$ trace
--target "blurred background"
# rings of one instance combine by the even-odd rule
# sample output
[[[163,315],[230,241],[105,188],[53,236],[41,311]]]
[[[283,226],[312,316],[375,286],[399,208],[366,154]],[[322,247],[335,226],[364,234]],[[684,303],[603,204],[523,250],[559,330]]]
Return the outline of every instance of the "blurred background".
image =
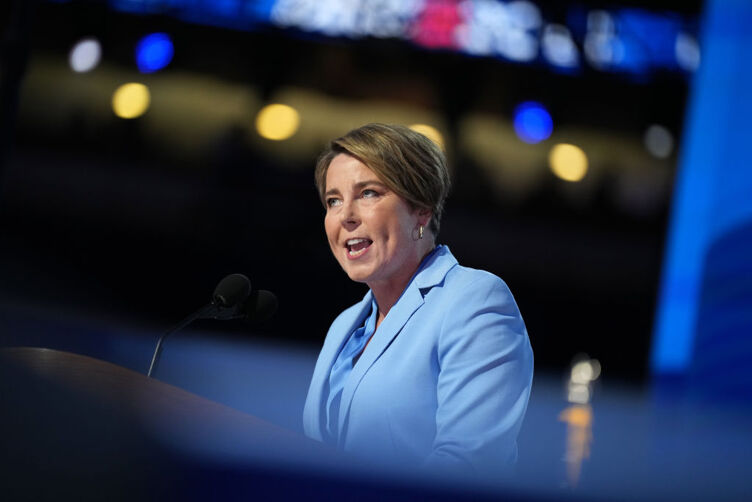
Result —
[[[523,494],[535,477],[557,497],[562,486],[605,497],[742,496],[750,486],[738,478],[750,432],[752,336],[752,186],[749,159],[752,71],[748,69],[752,10],[745,0],[513,0],[17,0],[3,4],[0,164],[0,342],[4,345],[44,346],[92,355],[145,373],[157,335],[208,301],[217,282],[228,273],[246,273],[255,288],[272,290],[280,300],[276,317],[262,324],[203,321],[167,341],[159,378],[296,431],[314,359],[333,318],[364,295],[366,286],[349,282],[331,255],[323,231],[323,210],[313,185],[314,160],[328,141],[366,122],[407,124],[439,142],[450,160],[453,184],[439,238],[464,265],[491,271],[508,282],[526,322],[536,360],[536,384],[521,441],[520,484]],[[686,407],[710,402],[733,424],[718,441],[716,421],[688,422]],[[629,479],[634,492],[624,490],[619,468],[640,470]],[[664,482],[689,477],[696,481],[672,491]],[[697,451],[683,441],[690,433],[703,441]]]

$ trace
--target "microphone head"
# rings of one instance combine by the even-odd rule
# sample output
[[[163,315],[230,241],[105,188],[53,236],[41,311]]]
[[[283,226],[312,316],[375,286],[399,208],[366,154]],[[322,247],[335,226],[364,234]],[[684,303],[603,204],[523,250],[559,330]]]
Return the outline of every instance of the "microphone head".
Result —
[[[249,279],[243,274],[230,274],[221,280],[216,287],[213,295],[212,302],[220,307],[231,308],[243,303],[249,296],[251,292],[251,284]]]
[[[276,311],[278,306],[278,302],[277,298],[272,292],[265,290],[258,290],[251,293],[243,308],[244,317],[246,321],[257,322],[262,322],[266,321],[272,317]]]

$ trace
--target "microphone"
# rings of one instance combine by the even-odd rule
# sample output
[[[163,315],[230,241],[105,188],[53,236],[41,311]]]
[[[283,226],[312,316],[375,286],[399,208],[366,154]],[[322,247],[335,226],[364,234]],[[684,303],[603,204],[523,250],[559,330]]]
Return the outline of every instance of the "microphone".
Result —
[[[167,336],[183,328],[197,319],[214,319],[223,320],[241,317],[247,317],[246,310],[247,301],[251,295],[251,284],[249,279],[241,274],[231,274],[222,279],[216,287],[213,294],[211,302],[187,317],[163,334],[158,341],[146,376],[151,377],[158,363],[164,341]],[[255,297],[261,297],[260,292]],[[276,310],[276,297],[274,305]]]
[[[227,320],[242,317],[239,312],[244,306],[252,291],[250,280],[245,276],[241,274],[231,274],[222,279],[215,289],[211,303],[216,307],[212,312],[211,310],[196,319],[205,319],[209,318],[219,320]]]
[[[242,318],[249,322],[265,322],[273,316],[278,307],[278,299],[272,292],[265,290],[252,291],[241,310]]]
[[[251,284],[249,279],[243,274],[230,274],[221,280],[216,287],[212,299],[212,303],[227,308],[231,308],[245,301],[251,293]]]

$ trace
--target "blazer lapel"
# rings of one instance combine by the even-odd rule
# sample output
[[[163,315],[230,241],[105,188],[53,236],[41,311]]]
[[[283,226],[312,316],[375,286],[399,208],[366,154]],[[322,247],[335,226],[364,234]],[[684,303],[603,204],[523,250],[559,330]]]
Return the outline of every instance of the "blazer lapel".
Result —
[[[369,290],[361,302],[355,305],[342,314],[331,327],[324,343],[313,373],[305,406],[306,430],[319,435],[318,439],[323,439],[323,430],[325,425],[322,421],[322,412],[325,408],[328,394],[327,390],[331,369],[342,347],[353,331],[363,323],[370,310],[372,299],[372,292]]]
[[[341,431],[340,440],[345,438],[347,425],[346,421],[355,392],[361,380],[374,363],[389,346],[412,316],[423,304],[424,294],[434,286],[442,282],[450,269],[457,265],[457,261],[450,252],[447,246],[441,245],[416,274],[408,285],[402,296],[390,311],[380,325],[355,366],[343,390],[339,413],[339,422]]]
[[[347,436],[347,419],[355,392],[360,382],[371,367],[391,344],[416,311],[423,305],[423,297],[427,291],[443,281],[450,269],[457,265],[457,261],[446,246],[440,246],[412,279],[400,298],[384,319],[353,369],[342,392],[339,410],[340,442]],[[338,328],[337,338],[332,341],[333,349],[326,350],[326,362],[320,372],[318,364],[314,373],[320,373],[317,379],[326,379],[317,383],[318,403],[323,398],[321,407],[325,406],[324,385],[328,380],[335,359],[347,337],[354,329],[362,324],[367,314],[373,293],[370,290],[356,311],[353,322],[348,321],[349,329]],[[323,349],[321,358],[325,356]]]
[[[345,418],[348,414],[355,390],[363,377],[368,370],[379,357],[388,347],[410,318],[423,303],[423,297],[418,287],[410,285],[400,299],[390,311],[379,326],[351,373],[344,388],[340,403],[339,418],[340,429],[342,430],[346,427]],[[340,438],[345,436],[341,433]]]

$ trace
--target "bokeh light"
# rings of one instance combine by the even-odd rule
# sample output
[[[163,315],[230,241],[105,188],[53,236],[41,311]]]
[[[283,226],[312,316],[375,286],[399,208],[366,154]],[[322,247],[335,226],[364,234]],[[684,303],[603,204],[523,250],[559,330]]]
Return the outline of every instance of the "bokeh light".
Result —
[[[701,57],[700,47],[696,39],[691,35],[684,33],[678,33],[675,45],[675,55],[679,66],[687,71],[696,71],[700,65]]]
[[[290,106],[282,104],[269,104],[260,110],[256,118],[256,129],[260,136],[267,139],[277,141],[288,139],[296,133],[300,124],[300,116],[298,112]]]
[[[569,30],[566,26],[557,24],[549,24],[543,29],[542,46],[542,52],[544,56],[551,64],[564,68],[574,68],[578,66],[579,62],[579,52]]]
[[[589,383],[592,379],[593,373],[593,369],[589,362],[590,361],[582,361],[573,365],[571,369],[571,381],[577,383],[581,384],[585,384]]]
[[[79,73],[87,72],[93,70],[99,63],[101,59],[102,50],[100,42],[93,38],[84,38],[74,45],[69,54],[69,64],[73,71]]]
[[[163,68],[169,64],[172,59],[174,52],[173,44],[169,36],[164,33],[154,33],[144,37],[138,42],[135,52],[136,63],[139,70],[143,73],[153,73]]]
[[[671,155],[674,145],[674,138],[670,131],[664,126],[653,124],[646,129],[643,140],[646,149],[655,157],[663,159]]]
[[[586,174],[588,169],[588,160],[586,155],[582,149],[572,144],[561,143],[554,146],[551,150],[549,156],[549,164],[552,171],[556,176],[566,181],[575,182],[582,180]]]
[[[444,149],[444,140],[442,135],[437,129],[432,126],[425,124],[414,124],[409,126],[409,128],[427,137],[435,143],[442,149]]]
[[[553,121],[549,113],[544,106],[537,102],[529,101],[519,104],[514,112],[514,128],[517,135],[522,141],[532,144],[538,143],[550,137],[553,130]]]
[[[594,359],[579,361],[572,366],[570,380],[575,383],[582,384],[587,384],[597,379],[600,375],[600,364],[598,360]]]
[[[599,378],[601,371],[601,367],[600,362],[596,359],[590,359],[586,354],[583,358],[579,358],[572,364],[567,387],[567,400],[572,403],[583,405],[589,403],[592,397],[592,383]]]
[[[112,105],[114,113],[119,117],[125,119],[131,119],[136,118],[144,114],[147,110],[150,104],[150,94],[148,89],[145,85],[138,83],[126,83],[117,88],[112,97]]]

